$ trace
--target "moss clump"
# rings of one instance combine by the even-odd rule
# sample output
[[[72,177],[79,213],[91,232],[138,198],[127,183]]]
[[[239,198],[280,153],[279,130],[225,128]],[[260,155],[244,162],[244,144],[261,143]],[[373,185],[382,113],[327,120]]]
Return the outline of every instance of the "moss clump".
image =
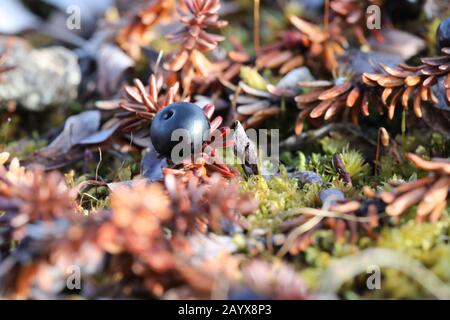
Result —
[[[370,168],[369,164],[365,162],[361,152],[357,150],[351,149],[350,150],[347,145],[342,151],[340,155],[345,168],[350,175],[352,179],[353,183],[360,184],[365,182],[370,173]],[[336,167],[328,165],[327,168],[327,172],[333,176],[337,176],[338,174]]]
[[[374,245],[395,250],[407,255],[421,262],[426,268],[432,272],[444,282],[450,285],[450,247],[448,243],[450,232],[450,219],[447,212],[443,220],[433,224],[429,223],[424,223],[418,224],[411,219],[404,224],[393,228],[383,228],[379,238]],[[424,297],[429,297],[429,293],[424,290],[419,283],[412,279],[400,270],[388,269],[382,270],[382,277],[381,290],[376,290],[364,293],[367,296],[373,298],[388,298],[399,299]]]
[[[285,169],[282,168],[281,174],[270,179],[266,179],[261,176],[252,176],[246,181],[241,181],[241,188],[243,192],[248,192],[252,193],[259,203],[259,208],[256,213],[248,217],[248,221],[255,227],[265,227],[273,229],[277,227],[283,220],[281,213],[293,208],[304,207],[317,207],[320,203],[319,196],[320,185],[316,184],[307,184],[301,189],[296,179],[289,179]]]
[[[341,135],[337,133],[333,134],[333,135],[322,138],[319,142],[323,150],[323,152],[329,155],[333,155],[337,153],[342,152],[346,147],[348,150],[348,143],[346,139]]]
[[[331,182],[337,178],[340,178],[338,173],[333,163],[333,159],[332,155],[325,154],[313,153],[308,157],[303,153],[299,151],[298,159],[296,163],[296,169],[300,171],[312,171],[321,175],[325,182]],[[370,173],[370,167],[362,155],[358,150],[350,149],[347,146],[339,153],[346,169],[349,173],[352,179],[355,184],[362,184],[367,181],[367,178]]]
[[[431,131],[425,133],[421,131],[413,131],[412,133],[406,136],[406,143],[403,147],[404,151],[411,152],[427,157],[441,156],[450,152],[450,139],[446,137],[440,133]],[[402,138],[398,135],[395,140],[400,143]]]
[[[379,162],[380,172],[379,178],[381,182],[387,182],[391,180],[410,180],[415,177],[417,177],[418,170],[411,165],[411,164],[404,160],[398,161],[390,155],[386,155],[381,157]]]

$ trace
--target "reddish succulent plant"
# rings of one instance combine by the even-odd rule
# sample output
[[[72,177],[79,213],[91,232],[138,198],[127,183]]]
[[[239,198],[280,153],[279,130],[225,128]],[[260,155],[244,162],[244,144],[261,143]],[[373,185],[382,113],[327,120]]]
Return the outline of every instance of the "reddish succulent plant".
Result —
[[[125,86],[125,99],[118,104],[122,109],[126,110],[126,113],[117,115],[118,117],[123,118],[122,130],[127,131],[136,130],[148,124],[155,116],[158,111],[177,100],[186,100],[187,98],[182,99],[179,95],[179,83],[177,82],[165,89],[163,89],[164,81],[162,74],[154,75],[152,74],[149,79],[148,89],[147,89],[139,79],[134,79],[134,86]]]
[[[185,0],[187,12],[181,13],[180,21],[185,27],[170,36],[172,42],[181,43],[180,50],[163,66],[168,70],[175,72],[181,71],[180,78],[184,92],[190,94],[192,91],[192,83],[196,82],[201,84],[210,83],[216,79],[218,75],[222,74],[229,65],[228,61],[218,62],[211,62],[202,52],[210,51],[214,49],[220,41],[224,40],[223,36],[207,32],[206,29],[219,29],[226,26],[227,22],[219,19],[218,11],[220,8],[220,0]]]

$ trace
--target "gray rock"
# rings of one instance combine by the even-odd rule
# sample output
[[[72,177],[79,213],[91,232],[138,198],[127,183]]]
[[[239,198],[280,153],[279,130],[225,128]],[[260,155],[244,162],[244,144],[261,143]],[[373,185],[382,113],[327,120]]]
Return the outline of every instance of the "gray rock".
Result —
[[[314,172],[310,171],[303,171],[299,172],[289,173],[289,178],[293,178],[298,179],[301,184],[303,185],[309,183],[318,183],[322,185],[323,181],[320,175]]]
[[[78,64],[77,56],[69,50],[62,47],[53,47],[38,49],[34,49],[22,44],[20,45],[14,45],[8,53],[6,63],[16,67],[2,76],[2,84],[0,87],[0,101],[6,101],[15,100],[26,109],[32,111],[41,111],[52,105],[66,104],[66,103],[77,98],[78,86],[81,80],[81,71]],[[3,39],[0,38],[0,50],[2,50]]]
[[[345,200],[345,196],[343,192],[337,189],[325,189],[327,190],[323,190],[319,193],[319,197],[320,199],[322,204],[333,204],[340,200]]]

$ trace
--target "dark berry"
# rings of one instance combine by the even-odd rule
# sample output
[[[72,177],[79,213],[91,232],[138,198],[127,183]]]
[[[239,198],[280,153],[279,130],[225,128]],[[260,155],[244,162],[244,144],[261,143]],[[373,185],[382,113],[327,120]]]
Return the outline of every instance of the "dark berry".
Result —
[[[389,15],[394,22],[407,22],[419,18],[420,14],[422,13],[423,9],[424,0],[391,0],[387,1],[386,5]]]
[[[199,150],[203,142],[208,136],[210,128],[210,124],[208,119],[201,108],[195,104],[184,102],[176,102],[167,106],[158,112],[152,122],[150,132],[152,143],[156,150],[162,155],[170,158],[173,148],[182,140],[173,141],[172,133],[178,129],[184,129],[185,134],[183,135],[190,137],[191,146],[191,150]],[[179,155],[185,157],[186,155]]]
[[[437,30],[436,39],[437,45],[439,49],[450,47],[450,17],[448,17],[441,22]]]

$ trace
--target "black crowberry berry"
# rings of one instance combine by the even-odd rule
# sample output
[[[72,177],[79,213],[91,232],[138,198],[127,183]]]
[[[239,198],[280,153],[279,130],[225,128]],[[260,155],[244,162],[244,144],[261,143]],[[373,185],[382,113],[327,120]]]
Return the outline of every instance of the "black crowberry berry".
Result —
[[[183,129],[183,132],[179,131],[184,137],[188,136],[191,143],[191,150],[199,150],[203,142],[208,136],[210,128],[210,124],[208,119],[201,108],[193,103],[181,102],[176,102],[167,106],[158,112],[152,122],[150,132],[152,143],[158,153],[169,158],[173,149],[182,140],[171,135],[178,129]]]
[[[437,30],[436,39],[437,45],[439,49],[445,48],[446,47],[450,47],[450,17],[448,17],[441,22]]]

